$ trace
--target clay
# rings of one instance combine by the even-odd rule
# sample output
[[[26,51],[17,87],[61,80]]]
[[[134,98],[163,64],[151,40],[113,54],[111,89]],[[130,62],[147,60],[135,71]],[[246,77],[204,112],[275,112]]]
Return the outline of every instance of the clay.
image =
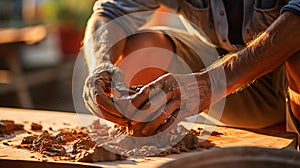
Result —
[[[14,126],[14,131],[19,131],[24,130],[24,125],[23,124],[19,124],[15,123]]]
[[[86,129],[90,136],[91,135],[95,135],[99,137],[100,136],[108,136],[109,134],[109,129],[111,128],[106,125],[100,124],[100,120],[95,120],[92,124],[87,127]]]
[[[202,128],[198,128],[197,130],[199,135],[203,135],[218,136],[222,135],[224,134],[215,131],[209,132],[211,131],[203,130]]]
[[[121,160],[125,160],[126,158],[127,157],[117,154],[116,154],[110,151],[105,149],[102,145],[96,144],[92,149],[83,151],[77,154],[75,160],[79,162],[95,162],[110,161]]]
[[[7,142],[3,142],[3,145],[9,146],[11,145]]]
[[[138,141],[133,140],[135,139],[126,138],[121,141],[117,146],[125,147],[130,150],[124,151],[127,156],[163,156],[171,154],[176,154],[184,152],[188,152],[197,148],[210,148],[214,146],[214,144],[208,141],[201,141],[198,136],[200,133],[195,130],[188,130],[182,126],[178,126],[177,128],[170,131],[169,133],[157,138],[153,138],[148,140]]]
[[[31,125],[31,130],[36,131],[41,131],[43,127],[42,126],[41,124],[33,123]]]
[[[72,142],[81,138],[87,137],[88,135],[87,133],[80,130],[70,129],[60,129],[58,134],[55,137],[56,140],[63,144],[67,144],[68,142]]]
[[[76,142],[73,146],[73,152],[71,153],[76,154],[77,154],[85,150],[88,150],[94,147],[97,143],[94,141],[93,141],[89,138],[83,138],[85,139],[81,139]]]
[[[23,148],[35,151],[47,156],[55,156],[57,160],[63,160],[83,162],[95,162],[108,161],[123,160],[130,156],[132,157],[139,156],[163,156],[176,153],[187,152],[199,148],[210,148],[214,146],[214,144],[208,141],[200,141],[199,136],[203,130],[186,130],[183,126],[179,126],[175,129],[164,135],[159,138],[157,138],[146,140],[137,140],[131,137],[127,127],[123,126],[116,126],[111,130],[111,128],[105,125],[100,124],[98,119],[89,126],[73,129],[65,128],[54,134],[53,132],[44,131],[39,135],[31,135],[23,138],[21,145],[15,147]],[[68,151],[66,151],[66,144],[68,147]],[[114,151],[118,151],[117,155]]]
[[[49,133],[48,131],[44,131],[39,135],[33,135],[27,136],[22,139],[21,145],[14,146],[18,148],[23,148],[35,151],[40,153],[46,156],[60,156],[62,160],[93,162],[107,161],[122,160],[126,158],[105,149],[101,146],[95,142],[90,139],[87,133],[84,128],[71,129],[65,128],[59,130],[58,134]],[[109,127],[101,125],[97,122],[96,122],[90,126],[99,134],[103,134],[108,135],[108,129]],[[72,152],[67,152],[64,146],[62,146],[67,144],[71,144],[73,149]],[[97,128],[101,128],[103,131],[97,131]]]
[[[116,151],[121,154],[125,156],[164,156],[170,154],[176,153],[187,152],[193,150],[197,148],[210,148],[214,146],[214,144],[207,141],[200,141],[198,136],[201,132],[194,130],[188,131],[182,126],[177,127],[176,129],[165,135],[159,138],[139,140],[133,138],[128,134],[127,129],[122,126],[115,126],[114,131],[109,132],[109,136],[100,137],[96,134],[92,134],[93,138],[98,140],[95,142],[90,139],[80,140],[74,144],[74,148],[75,152],[72,153],[77,153],[84,150],[91,149],[93,145],[97,142],[97,144],[101,144],[105,143],[105,148],[111,151]],[[94,133],[96,131],[90,128],[88,130]],[[86,153],[86,157],[90,157]],[[173,147],[169,146],[173,144]],[[78,149],[78,146],[82,146]]]
[[[34,140],[38,137],[36,136],[27,136],[23,138],[21,144],[33,144]]]
[[[10,120],[0,120],[0,136],[10,135],[16,132],[17,131],[25,130],[24,129],[24,125],[20,124],[15,124],[14,121]]]
[[[44,131],[42,134],[37,137],[34,140],[32,144],[32,149],[37,151],[40,153],[50,156],[64,156],[66,153],[66,151],[64,147],[60,144],[58,140],[55,139],[55,137],[50,135],[48,131]]]

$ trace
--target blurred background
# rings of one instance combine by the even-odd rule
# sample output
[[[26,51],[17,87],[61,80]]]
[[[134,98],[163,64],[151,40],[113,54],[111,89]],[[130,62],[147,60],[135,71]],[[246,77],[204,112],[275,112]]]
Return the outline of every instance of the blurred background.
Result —
[[[0,107],[8,107],[72,112],[74,111],[86,113],[87,112],[82,99],[82,87],[87,74],[83,59],[80,50],[87,21],[92,13],[92,7],[96,0],[0,0]],[[151,20],[144,26],[166,25],[178,28],[183,29],[183,25],[178,17],[161,14],[156,13]],[[76,81],[74,86],[76,99],[72,100],[72,80]],[[176,12],[161,6],[158,11],[172,13]],[[73,76],[73,68],[75,71],[76,76]],[[80,55],[79,61],[75,62]],[[77,68],[74,68],[75,63]]]
[[[92,7],[95,0],[0,0],[0,107],[10,107],[36,109],[64,111],[74,111],[72,99],[72,74],[75,60],[80,50],[82,40],[87,19],[88,19],[92,12]]]

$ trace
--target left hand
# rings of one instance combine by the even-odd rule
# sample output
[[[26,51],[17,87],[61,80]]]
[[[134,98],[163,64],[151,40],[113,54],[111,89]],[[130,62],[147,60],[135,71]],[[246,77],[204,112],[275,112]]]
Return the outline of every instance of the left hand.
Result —
[[[194,74],[185,74],[179,75],[167,74],[160,77],[142,88],[139,93],[135,94],[131,99],[131,103],[138,109],[130,118],[131,121],[128,128],[134,131],[133,136],[146,136],[155,134],[163,131],[172,125],[176,125],[186,117],[194,115],[209,107],[210,103],[210,84],[206,76],[197,76]],[[128,110],[133,111],[130,107]]]

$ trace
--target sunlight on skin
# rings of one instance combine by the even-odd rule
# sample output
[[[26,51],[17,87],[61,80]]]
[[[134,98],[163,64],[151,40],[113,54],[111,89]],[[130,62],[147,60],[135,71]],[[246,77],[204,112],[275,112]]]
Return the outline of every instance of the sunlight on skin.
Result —
[[[146,32],[144,33],[137,34],[128,38],[125,49],[123,53],[119,58],[115,64],[125,73],[125,81],[130,85],[145,85],[166,73],[169,66],[174,55],[173,51],[173,47],[169,39],[165,37],[165,35],[161,33]]]

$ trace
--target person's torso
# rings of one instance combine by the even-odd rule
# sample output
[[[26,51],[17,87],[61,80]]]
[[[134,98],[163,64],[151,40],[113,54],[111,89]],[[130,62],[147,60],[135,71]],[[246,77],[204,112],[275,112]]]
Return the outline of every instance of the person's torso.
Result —
[[[183,15],[188,20],[198,27],[206,34],[213,44],[215,44],[218,48],[222,48],[228,51],[235,51],[241,46],[247,43],[257,36],[260,33],[268,28],[279,16],[281,7],[288,2],[284,0],[245,0],[243,1],[237,0],[181,0],[180,3],[179,13]]]

